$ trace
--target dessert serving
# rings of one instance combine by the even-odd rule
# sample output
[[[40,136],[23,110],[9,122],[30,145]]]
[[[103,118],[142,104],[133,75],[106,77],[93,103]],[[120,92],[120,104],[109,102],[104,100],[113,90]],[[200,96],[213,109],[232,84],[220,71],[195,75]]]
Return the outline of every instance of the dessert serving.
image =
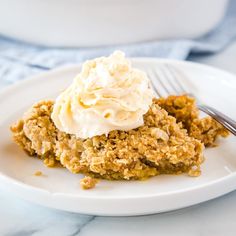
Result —
[[[129,60],[125,58],[123,52],[115,52],[111,56],[99,58],[85,62],[80,73],[66,90],[60,94],[55,101],[48,100],[40,101],[32,106],[21,119],[11,126],[14,140],[20,146],[31,156],[37,156],[49,167],[62,166],[75,174],[80,173],[86,176],[81,182],[81,186],[85,189],[93,188],[99,179],[118,180],[143,180],[161,174],[175,174],[186,173],[191,176],[200,176],[200,166],[204,160],[203,153],[204,147],[215,146],[215,141],[219,136],[225,137],[229,134],[222,126],[210,117],[200,118],[194,99],[186,96],[170,96],[166,98],[155,98],[149,84],[149,80],[143,71],[133,68]]]

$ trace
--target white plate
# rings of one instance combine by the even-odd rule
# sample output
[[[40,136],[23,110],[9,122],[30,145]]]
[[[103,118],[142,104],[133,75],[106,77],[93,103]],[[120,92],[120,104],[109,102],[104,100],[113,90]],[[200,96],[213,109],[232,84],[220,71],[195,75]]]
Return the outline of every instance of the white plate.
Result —
[[[66,86],[70,84],[73,78],[80,70],[80,66],[73,66],[59,69],[42,74],[31,79],[19,83],[8,88],[0,93],[0,177],[1,185],[23,198],[42,205],[50,207],[74,212],[99,215],[110,215],[114,216],[127,215],[142,215],[168,211],[188,206],[212,199],[236,189],[236,140],[234,136],[220,141],[220,147],[205,150],[206,160],[202,166],[202,176],[195,178],[184,175],[174,176],[169,175],[158,176],[145,181],[101,181],[96,188],[86,191],[80,189],[79,182],[81,175],[75,175],[62,168],[46,168],[40,160],[28,156],[12,142],[9,126],[22,116],[23,112],[35,102],[41,99],[53,98],[63,90]],[[221,110],[235,119],[236,115],[236,77],[224,71],[193,63],[166,60],[144,59],[133,59],[135,66],[143,68],[160,63],[168,62],[182,69],[189,76],[189,81],[184,81],[203,101]],[[33,175],[36,170],[41,170],[46,176],[37,177]]]

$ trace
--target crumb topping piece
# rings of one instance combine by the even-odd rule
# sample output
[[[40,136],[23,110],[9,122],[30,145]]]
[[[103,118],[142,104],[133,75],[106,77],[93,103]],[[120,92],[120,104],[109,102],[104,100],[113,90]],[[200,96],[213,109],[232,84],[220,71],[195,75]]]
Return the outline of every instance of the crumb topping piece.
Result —
[[[84,177],[84,178],[80,180],[80,184],[82,189],[86,190],[94,188],[99,181],[98,180],[98,179],[93,178],[89,176],[88,176]]]
[[[36,176],[42,176],[44,174],[40,171],[37,171],[33,174]]]
[[[213,146],[212,147],[216,146],[216,141],[219,136],[224,138],[228,136],[229,132],[219,123],[209,116],[201,119],[199,117],[199,111],[197,108],[195,99],[184,95],[181,96],[170,96],[167,98],[161,98],[157,100],[158,105],[167,111],[170,115],[175,117],[183,126],[183,128],[187,129],[189,135],[199,140],[207,147]]]

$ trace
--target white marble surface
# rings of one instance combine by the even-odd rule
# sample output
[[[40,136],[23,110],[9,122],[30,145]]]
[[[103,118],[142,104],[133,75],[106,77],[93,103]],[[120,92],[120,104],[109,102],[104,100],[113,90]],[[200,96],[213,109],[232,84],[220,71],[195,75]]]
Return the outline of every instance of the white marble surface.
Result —
[[[210,235],[219,236],[236,236],[236,230],[235,222],[236,218],[236,191],[217,199],[188,208],[172,212],[148,216],[132,217],[100,217],[88,216],[54,210],[35,205],[20,199],[8,192],[2,189],[0,184],[0,236],[46,236],[50,235],[63,236],[74,236],[78,235],[83,236],[116,236],[120,235],[124,236],[159,235],[166,236],[173,235],[178,236],[182,235],[195,236],[206,236]],[[236,40],[235,43],[217,55],[212,56],[192,57],[191,60],[197,61],[219,67],[230,71],[236,73]]]

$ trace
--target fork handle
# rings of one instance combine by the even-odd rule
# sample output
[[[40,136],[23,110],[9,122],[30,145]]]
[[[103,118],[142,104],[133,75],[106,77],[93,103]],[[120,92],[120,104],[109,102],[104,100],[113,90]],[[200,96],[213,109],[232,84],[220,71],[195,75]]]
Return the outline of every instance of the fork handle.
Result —
[[[199,104],[197,105],[199,109],[200,110],[204,112],[213,118],[217,121],[223,126],[230,132],[234,135],[236,136],[236,121],[235,121],[221,112],[217,110],[216,109],[206,105],[199,105]]]

